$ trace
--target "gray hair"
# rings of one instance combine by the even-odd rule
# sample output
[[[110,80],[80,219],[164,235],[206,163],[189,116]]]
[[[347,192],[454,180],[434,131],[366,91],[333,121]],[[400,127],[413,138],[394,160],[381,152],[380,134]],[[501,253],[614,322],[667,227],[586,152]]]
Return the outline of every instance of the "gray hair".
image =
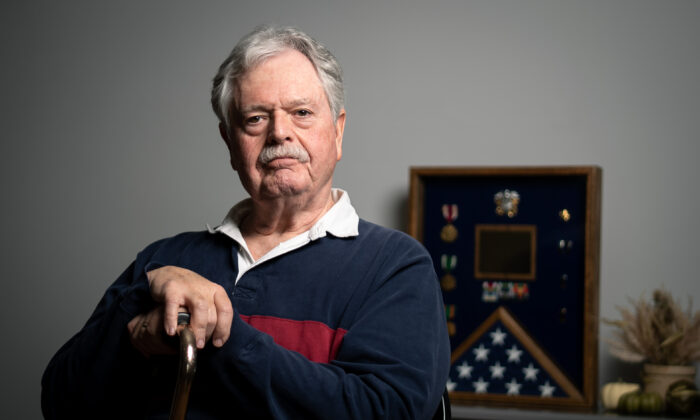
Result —
[[[221,65],[214,79],[211,94],[211,101],[213,109],[221,123],[230,128],[229,120],[236,81],[242,77],[248,70],[268,59],[286,50],[295,50],[305,55],[314,66],[325,92],[334,120],[336,120],[344,106],[344,92],[341,67],[335,58],[327,48],[303,32],[293,27],[268,27],[264,26],[257,28],[240,40],[227,58]]]

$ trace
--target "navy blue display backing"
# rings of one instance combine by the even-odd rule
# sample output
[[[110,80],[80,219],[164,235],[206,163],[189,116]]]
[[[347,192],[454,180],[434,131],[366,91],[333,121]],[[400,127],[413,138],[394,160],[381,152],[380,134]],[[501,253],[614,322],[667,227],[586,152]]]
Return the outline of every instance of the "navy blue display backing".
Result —
[[[423,178],[424,191],[422,240],[432,257],[439,278],[447,272],[441,267],[441,255],[457,255],[457,265],[450,271],[457,280],[455,289],[443,292],[445,305],[454,305],[455,314],[449,321],[454,322],[456,333],[450,337],[452,352],[499,306],[505,306],[576,387],[581,389],[583,385],[583,322],[584,300],[586,181],[585,175],[525,176],[428,176]],[[525,300],[510,299],[494,302],[482,301],[483,280],[474,278],[475,228],[476,224],[536,224],[536,265],[535,280],[525,281],[529,288],[529,298]],[[495,211],[494,194],[507,189],[517,191],[521,198],[517,215],[512,218],[497,215]],[[445,243],[440,236],[440,231],[447,223],[441,210],[444,204],[457,204],[459,216],[452,222],[458,230],[458,237],[453,243]],[[567,252],[560,249],[560,240],[572,241],[573,247]],[[561,219],[558,212],[566,208],[572,216],[568,222]],[[567,312],[565,318],[561,317],[562,308]],[[562,282],[563,274],[568,277]]]

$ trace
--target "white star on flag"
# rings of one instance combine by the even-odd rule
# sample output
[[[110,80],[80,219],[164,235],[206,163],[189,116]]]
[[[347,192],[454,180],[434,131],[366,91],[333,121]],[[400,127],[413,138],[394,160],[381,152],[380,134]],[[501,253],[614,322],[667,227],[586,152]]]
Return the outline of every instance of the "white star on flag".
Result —
[[[469,347],[461,351],[451,367],[450,374],[450,379],[447,384],[448,390],[456,392],[464,391],[479,394],[492,394],[524,396],[539,398],[552,398],[565,395],[565,393],[553,376],[529,350],[509,328],[500,322],[481,332],[479,338],[471,342]]]
[[[490,333],[490,335],[492,339],[492,345],[504,345],[505,339],[507,335],[505,332],[504,332],[500,330],[502,329],[498,328],[496,330]]]
[[[522,369],[525,375],[525,380],[529,380],[536,381],[538,372],[539,372],[539,369],[535,368],[531,362],[527,367]]]
[[[513,378],[510,382],[505,384],[505,385],[507,389],[507,395],[519,395],[521,384],[520,384]]]
[[[448,391],[454,391],[456,388],[457,384],[456,382],[452,382],[451,379],[448,378],[448,380],[446,384],[446,387]]]
[[[461,365],[457,366],[457,370],[459,371],[458,377],[461,378],[471,378],[471,374],[473,367],[469,365],[465,360]]]
[[[482,344],[477,348],[473,349],[474,354],[476,355],[475,360],[478,361],[487,361],[488,359],[488,354],[490,350],[486,348],[485,348],[483,344]]]
[[[489,383],[484,381],[483,378],[480,377],[478,381],[472,383],[475,389],[475,393],[486,393]]]
[[[491,378],[503,378],[503,374],[505,370],[505,366],[501,366],[499,362],[496,362],[495,364],[489,367],[489,368],[491,372]]]
[[[543,397],[551,397],[553,394],[554,389],[555,391],[555,387],[550,385],[549,381],[545,381],[545,384],[538,387],[540,388],[542,398]]]
[[[509,349],[506,352],[508,356],[508,362],[512,362],[519,363],[520,361],[520,355],[521,357],[523,351],[518,349],[515,344]]]

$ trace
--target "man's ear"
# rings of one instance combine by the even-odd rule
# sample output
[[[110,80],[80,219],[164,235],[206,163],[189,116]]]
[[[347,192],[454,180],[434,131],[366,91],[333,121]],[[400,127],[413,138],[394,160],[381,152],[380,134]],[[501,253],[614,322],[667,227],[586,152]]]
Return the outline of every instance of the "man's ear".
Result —
[[[337,156],[337,161],[341,160],[342,154],[342,145],[344,129],[346,118],[346,113],[344,109],[342,109],[339,114],[335,122],[336,136],[335,140],[336,144]]]
[[[220,122],[218,126],[220,135],[221,137],[227,145],[228,147],[229,142],[229,138],[228,133],[226,127],[223,122]]]
[[[222,139],[225,143],[228,149],[230,157],[230,163],[233,169],[237,171],[236,163],[235,165],[234,152],[234,147],[233,140],[225,124],[220,121],[219,126],[219,132]]]

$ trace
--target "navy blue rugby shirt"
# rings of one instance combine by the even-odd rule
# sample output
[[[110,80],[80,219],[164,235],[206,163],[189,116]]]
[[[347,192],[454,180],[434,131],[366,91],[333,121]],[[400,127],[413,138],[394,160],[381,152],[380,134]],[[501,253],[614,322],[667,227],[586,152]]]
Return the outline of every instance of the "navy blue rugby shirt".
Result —
[[[187,268],[225,287],[235,311],[230,340],[221,348],[207,347],[199,352],[197,371],[191,393],[188,411],[189,419],[249,418],[304,419],[386,418],[409,419],[431,418],[447,381],[450,354],[442,298],[429,254],[419,243],[405,234],[359,219],[357,236],[339,237],[328,234],[249,269],[238,281],[238,244],[230,237],[221,233],[189,232],[149,244],[106,292],[84,327],[59,350],[47,367],[42,380],[42,408],[45,418],[167,418],[177,368],[175,357],[144,357],[130,345],[126,325],[134,316],[153,307],[145,272],[158,266],[173,265]]]

